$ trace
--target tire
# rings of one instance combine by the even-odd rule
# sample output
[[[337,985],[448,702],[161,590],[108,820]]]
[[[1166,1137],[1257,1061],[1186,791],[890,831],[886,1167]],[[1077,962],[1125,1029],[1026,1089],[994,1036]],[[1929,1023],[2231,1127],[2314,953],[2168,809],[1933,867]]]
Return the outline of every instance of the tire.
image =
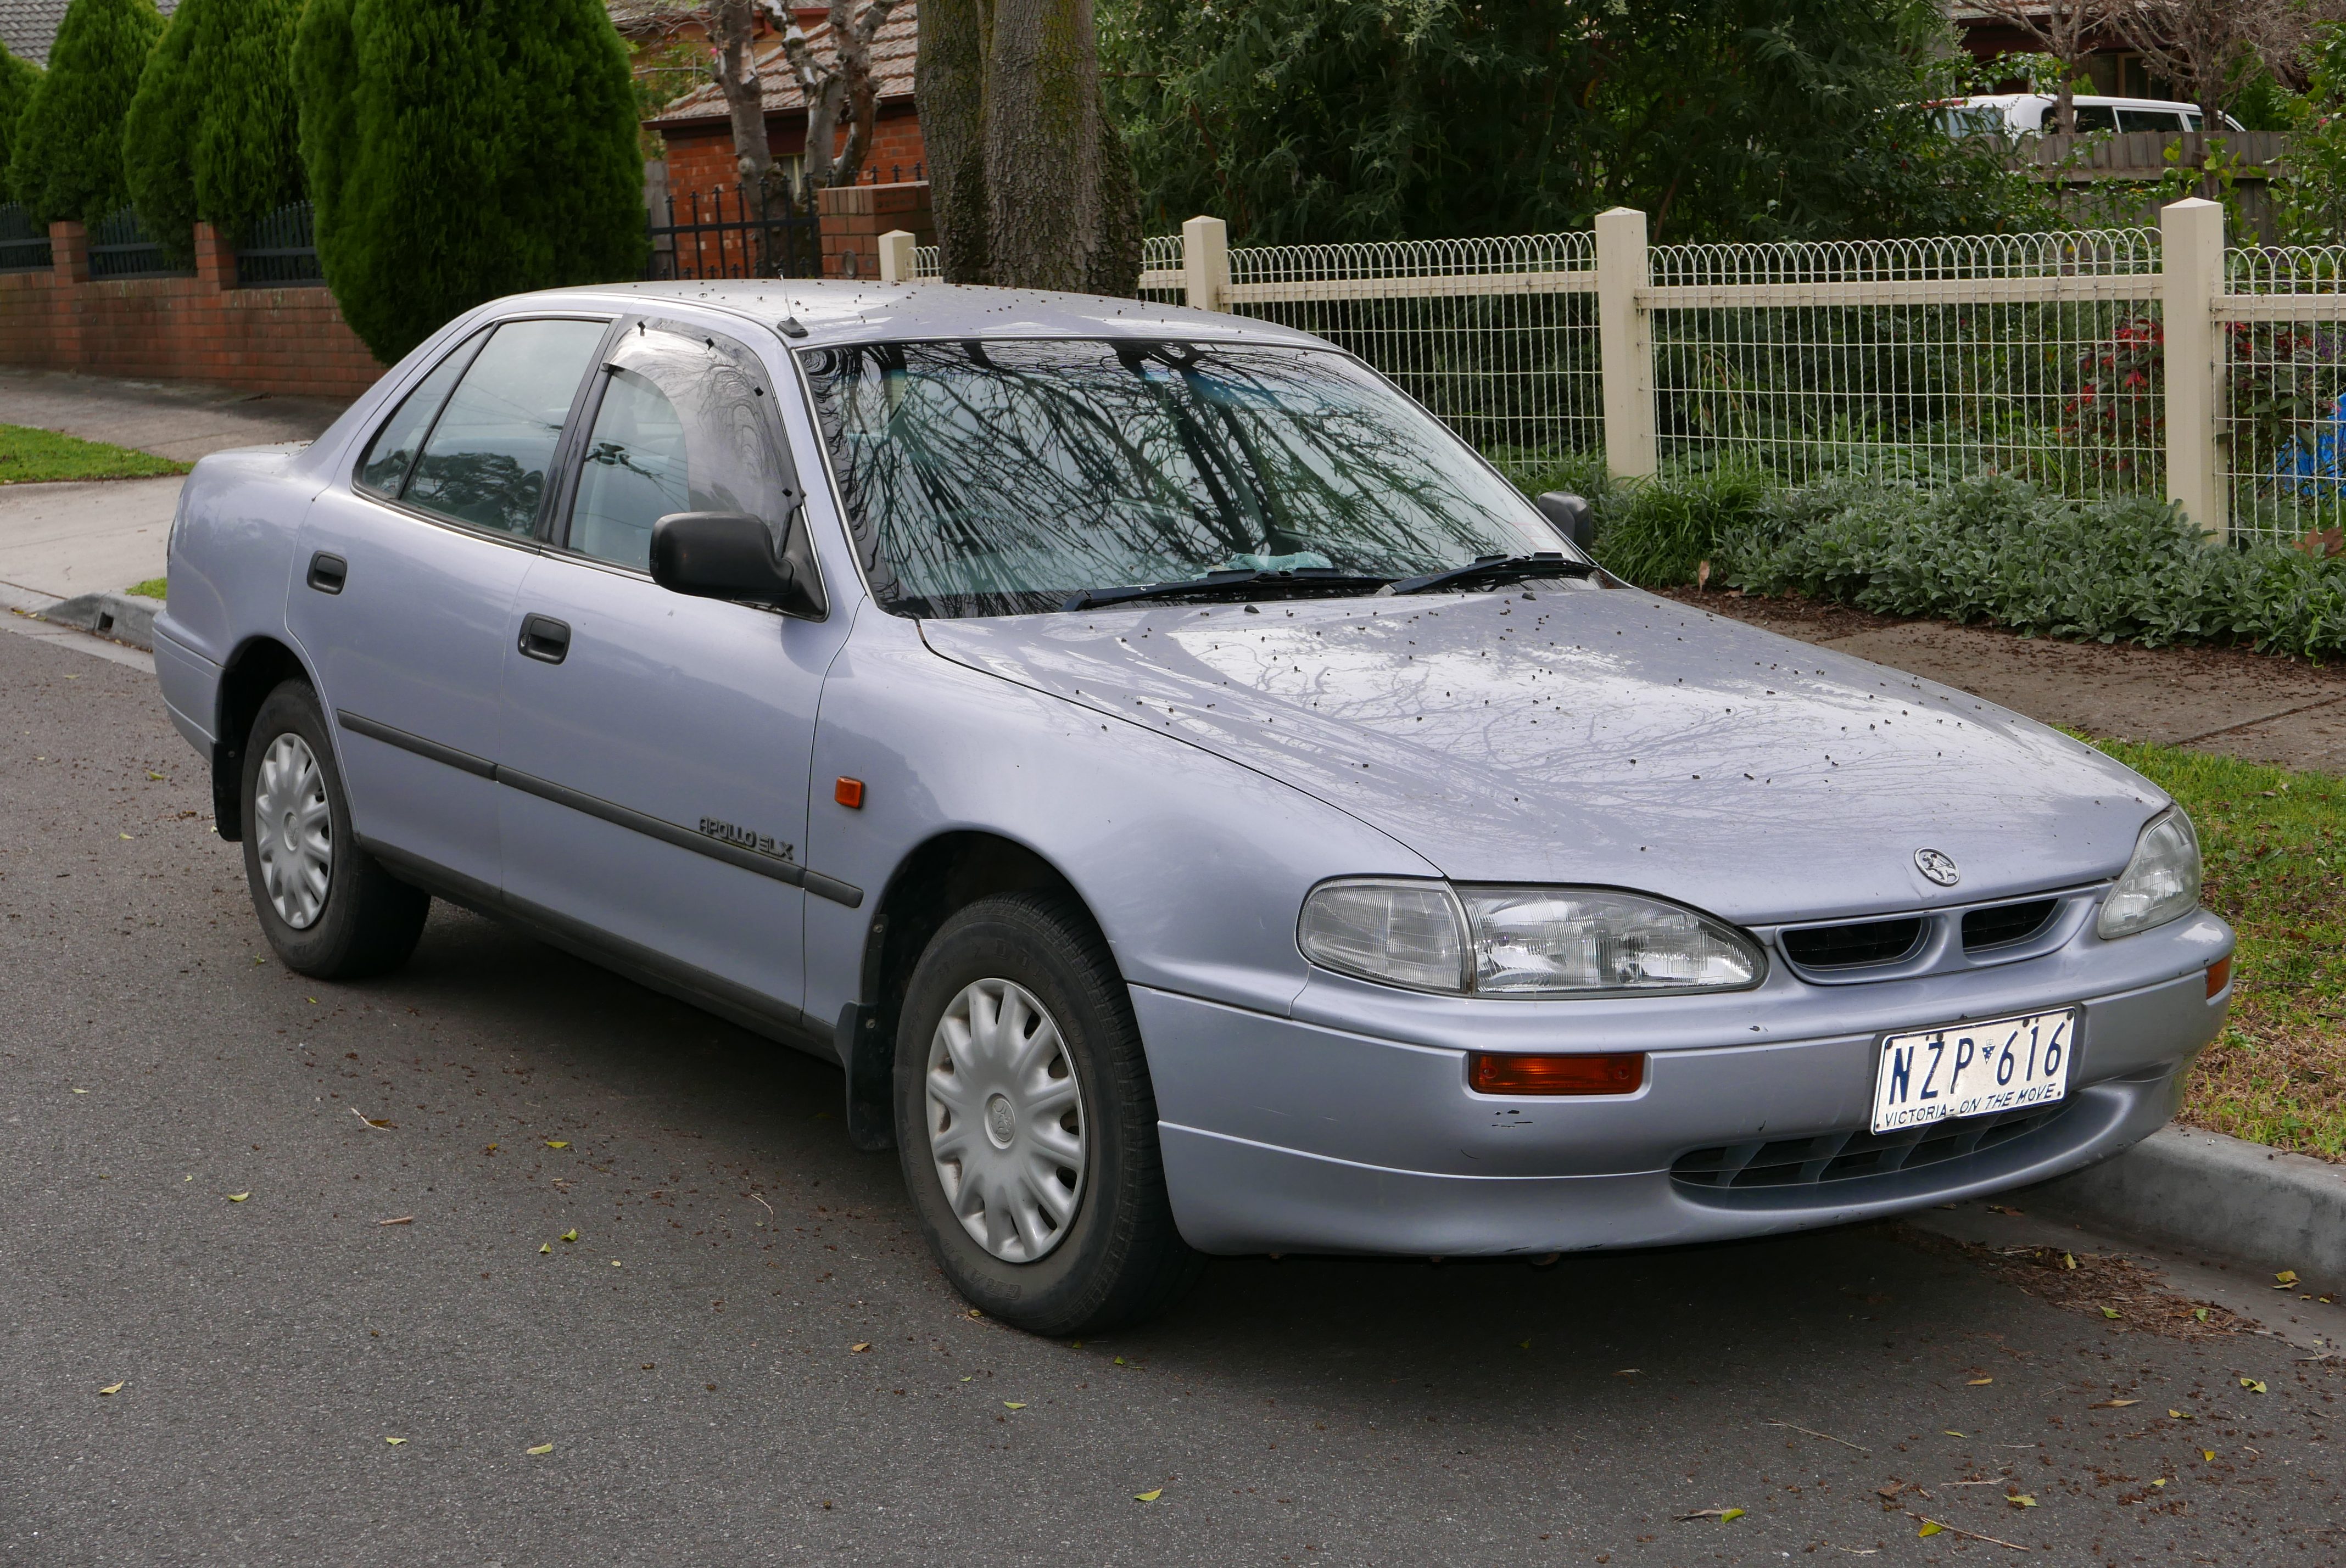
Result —
[[[279,685],[263,702],[246,738],[239,791],[244,860],[251,900],[270,944],[286,967],[307,977],[349,981],[389,972],[405,962],[419,941],[431,901],[426,893],[394,880],[358,846],[351,830],[351,812],[321,706],[308,682],[293,678]]]
[[[1095,1333],[1161,1312],[1193,1283],[1205,1260],[1178,1237],[1165,1187],[1153,1092],[1127,988],[1102,941],[1080,910],[1063,899],[1020,893],[986,898],[952,915],[923,951],[908,988],[897,1033],[894,1080],[897,1138],[905,1179],[931,1247],[955,1290],[984,1313],[1040,1335]]]

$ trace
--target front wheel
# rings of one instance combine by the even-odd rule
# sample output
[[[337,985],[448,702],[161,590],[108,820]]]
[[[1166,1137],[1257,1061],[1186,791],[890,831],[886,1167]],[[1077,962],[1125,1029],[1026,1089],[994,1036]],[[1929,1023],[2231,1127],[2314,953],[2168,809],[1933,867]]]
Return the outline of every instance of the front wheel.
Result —
[[[1023,893],[985,899],[954,914],[931,942],[913,972],[897,1032],[895,1074],[897,1138],[906,1180],[929,1241],[954,1288],[986,1313],[1036,1333],[1092,1333],[1163,1310],[1193,1281],[1204,1260],[1179,1238],[1165,1191],[1153,1095],[1126,986],[1090,923],[1067,901]]]
[[[250,897],[268,940],[286,967],[310,977],[334,980],[362,978],[396,969],[417,945],[429,908],[429,896],[392,878],[352,837],[350,812],[320,703],[307,682],[288,679],[265,698],[246,739],[241,784],[241,834]]]

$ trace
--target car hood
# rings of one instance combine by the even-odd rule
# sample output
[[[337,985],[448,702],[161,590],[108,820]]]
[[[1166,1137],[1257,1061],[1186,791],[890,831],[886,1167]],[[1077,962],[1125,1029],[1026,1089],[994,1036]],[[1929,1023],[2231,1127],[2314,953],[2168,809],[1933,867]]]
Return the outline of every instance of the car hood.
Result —
[[[1600,883],[1653,891],[1749,924],[1956,904],[2089,882],[2121,871],[2143,824],[2167,799],[2153,785],[2096,750],[1974,696],[1631,590],[1545,585],[1500,593],[1210,606],[1172,603],[1010,618],[924,621],[923,638],[941,657],[1172,735],[1293,785],[1380,828],[1457,881]],[[1918,850],[1952,856],[1962,881],[1941,889],[1920,873]]]

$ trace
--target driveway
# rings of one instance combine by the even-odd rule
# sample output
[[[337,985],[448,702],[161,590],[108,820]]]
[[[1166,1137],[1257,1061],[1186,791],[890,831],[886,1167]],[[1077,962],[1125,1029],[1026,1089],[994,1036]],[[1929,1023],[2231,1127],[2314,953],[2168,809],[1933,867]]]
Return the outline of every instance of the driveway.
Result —
[[[1987,1249],[1900,1226],[1529,1266],[1260,1258],[1218,1262],[1176,1313],[1148,1327],[1077,1344],[1033,1339],[969,1315],[928,1262],[890,1156],[854,1153],[840,1124],[841,1075],[474,917],[441,909],[403,974],[361,986],[320,985],[275,965],[246,905],[239,850],[210,832],[206,774],[160,716],[150,676],[31,637],[0,637],[0,1563],[34,1564],[716,1563],[1706,1563],[2004,1562],[2088,1563],[2333,1563],[2345,1550],[2334,1364],[2314,1344],[2344,1326],[2337,1310],[2235,1288],[2287,1336],[2239,1331],[2066,1229],[1980,1209],[1928,1218],[2000,1239]]]

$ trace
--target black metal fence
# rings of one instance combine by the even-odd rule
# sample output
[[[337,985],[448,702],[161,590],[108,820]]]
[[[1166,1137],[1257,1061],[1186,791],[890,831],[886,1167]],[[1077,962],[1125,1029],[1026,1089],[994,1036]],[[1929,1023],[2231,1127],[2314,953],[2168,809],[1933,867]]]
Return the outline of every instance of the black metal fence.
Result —
[[[147,232],[134,208],[122,208],[106,217],[89,229],[88,266],[92,281],[193,275],[193,268],[181,264],[159,240]]]
[[[26,209],[19,203],[11,202],[0,206],[0,273],[52,270],[54,263],[49,237],[46,229],[36,226]]]
[[[780,188],[771,194],[733,188],[668,197],[662,204],[667,222],[657,221],[663,213],[657,209],[647,216],[651,251],[647,276],[654,280],[820,276],[821,269],[819,221],[811,186]]]
[[[316,248],[313,204],[301,199],[275,209],[254,223],[236,252],[238,287],[323,286],[325,280]]]

